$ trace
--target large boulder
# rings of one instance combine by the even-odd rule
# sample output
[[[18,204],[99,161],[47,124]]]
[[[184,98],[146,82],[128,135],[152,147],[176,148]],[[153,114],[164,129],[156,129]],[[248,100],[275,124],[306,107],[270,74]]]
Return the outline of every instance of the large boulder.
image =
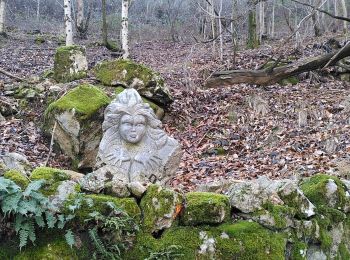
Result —
[[[68,155],[72,160],[76,168],[91,168],[94,166],[98,148],[102,134],[102,128],[101,123],[103,120],[103,112],[105,107],[109,104],[110,100],[108,96],[101,90],[94,86],[85,84],[78,86],[56,101],[50,104],[45,113],[45,124],[44,129],[48,134],[52,134],[55,124],[54,139],[67,156]]]
[[[158,185],[150,185],[147,190],[145,195],[142,199],[140,205],[141,209],[143,213],[143,225],[144,229],[151,233],[157,232],[172,226],[182,206],[182,202],[183,198],[180,194],[172,190],[164,188]]]
[[[100,81],[105,85],[112,86],[122,86],[136,89],[139,93],[141,95],[151,100],[160,105],[165,106],[169,105],[173,100],[169,90],[165,85],[164,80],[159,74],[146,66],[129,60],[115,60],[103,62],[97,65],[94,70],[97,78]]]
[[[85,48],[81,46],[77,46],[73,45],[74,46],[67,46],[59,47],[56,51],[54,65],[54,79],[59,82],[68,82],[86,77],[88,68],[88,65],[86,57],[86,53]]]
[[[32,169],[32,168],[29,162],[26,157],[22,154],[11,152],[13,153],[5,153],[4,155],[0,155],[0,176],[4,174],[6,171],[11,170],[15,170],[19,172],[24,176],[29,174]]]

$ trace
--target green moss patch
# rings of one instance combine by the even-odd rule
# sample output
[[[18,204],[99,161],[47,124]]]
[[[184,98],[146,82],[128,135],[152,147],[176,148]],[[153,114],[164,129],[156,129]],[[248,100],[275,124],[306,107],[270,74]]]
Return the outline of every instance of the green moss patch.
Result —
[[[65,240],[64,235],[61,230],[51,229],[51,230],[40,233],[35,245],[31,245],[26,247],[20,251],[18,245],[18,241],[10,239],[6,241],[0,241],[0,259],[5,260],[32,260],[36,259],[55,260],[87,259],[89,259],[89,252],[84,242],[79,249],[76,247],[70,248]]]
[[[103,215],[107,215],[111,212],[111,208],[106,203],[112,202],[116,207],[121,209],[125,211],[128,215],[136,220],[140,220],[141,214],[140,208],[138,206],[134,198],[118,198],[106,195],[98,195],[92,194],[90,195],[85,195],[84,198],[92,200],[92,206],[88,205],[87,201],[83,199],[81,207],[75,212],[78,221],[83,224],[86,219],[92,218],[88,215],[94,212],[98,212]],[[74,196],[66,202],[66,209],[74,201],[75,197]]]
[[[283,235],[274,233],[253,222],[241,221],[234,224],[225,224],[216,228],[204,226],[205,227],[173,227],[165,231],[161,238],[157,239],[146,233],[140,233],[137,237],[135,244],[132,250],[127,252],[123,259],[129,259],[140,260],[152,256],[159,256],[155,259],[162,259],[160,255],[165,252],[172,254],[174,258],[163,258],[166,259],[181,259],[185,260],[192,259],[220,259],[224,260],[241,259],[261,259],[265,260],[275,259],[277,260],[284,259],[285,253],[286,239]]]
[[[229,238],[225,238],[221,237],[218,239],[217,248],[221,253],[221,259],[260,259],[265,260],[276,259],[284,259],[285,255],[286,239],[284,235],[280,233],[274,233],[264,228],[255,222],[244,221],[240,221],[233,224],[226,224],[219,226],[219,230],[227,234]]]
[[[4,175],[4,177],[13,181],[24,190],[28,185],[29,183],[29,179],[19,172],[20,171],[14,170],[8,170]]]
[[[291,259],[296,260],[302,260],[306,259],[307,245],[307,244],[303,242],[298,241],[294,243],[293,242],[291,254]]]
[[[107,61],[97,65],[94,70],[97,78],[99,80],[105,85],[118,85],[118,83],[127,86],[131,85],[135,79],[141,80],[146,88],[150,84],[164,84],[164,80],[155,72],[151,69],[144,65],[136,63],[130,60],[114,60],[112,61]]]
[[[346,202],[345,188],[343,183],[336,177],[323,174],[318,174],[306,180],[301,184],[301,188],[305,195],[317,208],[326,206],[333,207],[337,209],[343,209]],[[335,195],[336,197],[336,203],[334,206],[329,203],[330,199],[326,197],[327,191],[326,186],[330,180],[334,182],[337,186],[337,190]]]
[[[74,109],[80,116],[80,119],[85,119],[89,118],[95,114],[101,108],[106,106],[110,103],[110,99],[103,91],[96,87],[88,84],[84,84],[77,87],[68,92],[67,94],[56,101],[50,104],[45,113],[47,115],[54,111],[69,111]]]
[[[42,179],[46,181],[44,185],[40,190],[43,194],[47,196],[53,195],[56,193],[58,186],[63,182],[61,181],[69,180],[70,178],[63,170],[47,167],[37,167],[32,173],[30,177],[31,180],[40,180]]]
[[[181,218],[182,223],[186,225],[212,224],[218,224],[228,220],[230,217],[230,206],[229,199],[227,196],[219,194],[204,192],[191,192],[186,194],[186,204],[184,212]]]

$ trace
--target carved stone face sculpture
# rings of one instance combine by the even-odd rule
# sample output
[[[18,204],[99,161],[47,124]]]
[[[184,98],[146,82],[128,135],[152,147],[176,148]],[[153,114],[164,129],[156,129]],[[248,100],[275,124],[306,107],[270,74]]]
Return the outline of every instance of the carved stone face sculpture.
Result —
[[[144,116],[140,115],[130,115],[126,114],[121,117],[120,127],[119,129],[122,139],[130,143],[135,144],[139,143],[142,139],[144,136],[146,132],[146,120]]]
[[[99,151],[97,157],[96,170],[92,173],[87,175],[85,179],[82,183],[83,188],[92,191],[102,190],[106,182],[120,182],[124,183],[137,182],[151,182],[166,183],[175,173],[178,167],[182,155],[180,146],[176,140],[168,136],[161,128],[161,123],[156,117],[149,105],[144,103],[135,89],[127,89],[120,93],[117,97],[105,110],[105,118],[102,127],[104,133],[99,147]]]

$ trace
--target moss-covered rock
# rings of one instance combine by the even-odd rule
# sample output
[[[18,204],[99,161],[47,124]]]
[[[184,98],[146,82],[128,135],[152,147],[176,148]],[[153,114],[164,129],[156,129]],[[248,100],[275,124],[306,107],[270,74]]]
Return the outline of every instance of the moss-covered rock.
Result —
[[[133,218],[137,221],[140,221],[141,217],[141,211],[134,198],[118,198],[107,195],[97,194],[92,194],[88,195],[85,195],[81,201],[82,205],[75,213],[77,221],[81,224],[84,225],[85,220],[91,218],[90,214],[94,212],[98,212],[104,215],[108,215],[112,209],[108,205],[110,202],[114,204],[116,208],[119,208],[126,212],[129,216]],[[73,205],[72,204],[77,197],[73,196],[68,200],[66,201],[65,206],[66,207],[65,211],[69,211],[69,205]]]
[[[8,170],[4,175],[4,177],[13,181],[24,190],[28,185],[29,183],[29,179],[21,173],[19,171],[15,170]]]
[[[150,185],[141,201],[140,205],[143,215],[143,229],[148,232],[152,233],[167,228],[171,227],[179,212],[182,207],[182,196],[174,191],[169,189],[164,188],[158,185]]]
[[[37,167],[32,173],[30,177],[31,180],[45,180],[45,182],[44,186],[40,190],[43,194],[47,196],[54,195],[57,191],[57,189],[62,182],[70,179],[70,177],[63,171],[62,170],[48,167]]]
[[[339,210],[343,210],[347,200],[346,195],[346,190],[345,186],[337,177],[323,174],[318,174],[302,182],[301,188],[305,195],[317,208],[322,207],[329,207],[334,208]]]
[[[228,235],[228,239],[223,236],[222,235],[218,241],[218,250],[222,252],[222,259],[232,259],[232,255],[238,259],[284,259],[286,243],[286,236],[282,233],[274,233],[254,222],[246,221],[240,221],[233,224],[225,224],[219,227],[221,231]]]
[[[301,241],[298,241],[292,244],[292,248],[291,252],[290,259],[295,260],[302,260],[306,259],[307,248],[307,244]]]
[[[84,244],[81,245],[79,249],[75,247],[70,248],[66,242],[63,233],[53,229],[50,233],[41,234],[38,238],[35,245],[31,245],[26,247],[20,251],[18,246],[15,241],[0,241],[0,259],[5,260],[31,260],[35,259],[58,260],[85,259],[89,259],[89,252]]]
[[[90,168],[94,166],[98,148],[102,135],[102,125],[104,108],[109,104],[110,100],[108,96],[100,89],[92,85],[84,84],[73,89],[56,101],[50,104],[45,113],[45,124],[44,129],[47,134],[51,134],[55,122],[57,123],[54,136],[55,140],[63,151],[71,158],[78,168]]]
[[[101,81],[104,85],[115,86],[121,85],[125,87],[129,87],[134,88],[143,96],[148,98],[158,104],[165,106],[171,103],[173,99],[168,89],[165,85],[164,80],[158,73],[152,70],[146,66],[134,62],[130,60],[114,60],[100,63],[94,69],[97,79]]]
[[[219,224],[230,219],[230,206],[229,199],[227,196],[219,194],[203,192],[191,192],[186,194],[186,201],[184,210],[181,219],[182,223],[186,225],[214,224]]]
[[[221,259],[225,260],[240,259],[284,259],[286,240],[284,235],[271,232],[254,222],[242,221],[233,224],[227,224],[217,227],[174,227],[166,230],[160,239],[154,239],[151,235],[144,233],[140,233],[137,238],[134,248],[128,252],[124,259],[144,259],[152,255],[155,259],[159,259],[167,253],[173,256],[171,259],[181,259],[185,260],[192,259]]]
[[[64,47],[59,47],[56,51],[54,65],[54,79],[59,82],[64,82],[62,83],[68,82],[86,77],[87,73],[88,65],[86,58],[85,48],[80,46],[62,46]]]

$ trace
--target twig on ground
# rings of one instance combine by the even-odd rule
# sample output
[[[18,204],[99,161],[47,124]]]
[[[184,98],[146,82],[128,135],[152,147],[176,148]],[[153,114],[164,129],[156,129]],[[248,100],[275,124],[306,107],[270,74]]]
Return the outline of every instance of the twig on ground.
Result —
[[[57,122],[55,121],[51,136],[50,146],[48,155],[46,160],[44,166],[47,166],[48,162],[52,152],[54,141],[54,135],[56,130],[57,124]]]

